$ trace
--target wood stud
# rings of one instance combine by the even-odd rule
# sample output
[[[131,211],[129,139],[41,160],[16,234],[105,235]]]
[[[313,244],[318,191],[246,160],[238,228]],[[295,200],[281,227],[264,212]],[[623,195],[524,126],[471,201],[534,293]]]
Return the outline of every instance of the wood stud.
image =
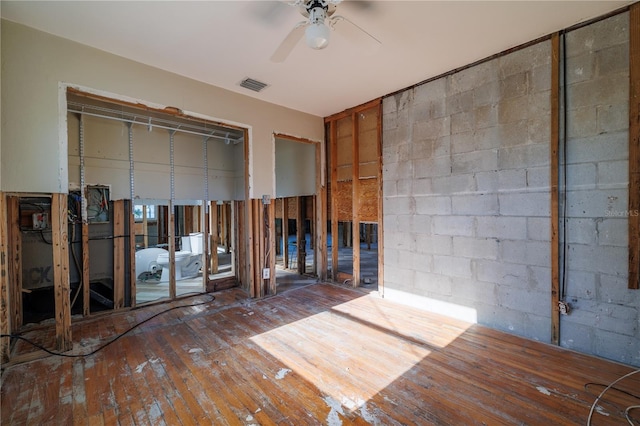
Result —
[[[72,348],[70,294],[69,267],[67,198],[67,194],[57,193],[52,194],[51,215],[52,236],[53,252],[53,267],[56,332],[56,349],[60,351],[67,351]]]
[[[630,8],[630,14],[629,75],[630,79],[629,102],[629,206],[628,224],[629,246],[629,289],[640,289],[640,3],[635,2]]]
[[[117,200],[113,202],[113,247],[114,289],[114,309],[120,309],[124,307],[125,281],[125,229],[125,211],[124,200]]]
[[[0,191],[0,334],[10,334],[12,331],[9,312],[10,302],[10,293],[9,289],[10,285],[8,264],[9,262],[8,227],[7,202],[7,198],[5,194]],[[7,336],[0,339],[0,362],[3,364],[9,361],[10,345],[10,340]]]
[[[558,345],[560,329],[559,307],[560,295],[560,267],[559,214],[559,170],[560,166],[559,155],[560,123],[560,37],[558,33],[553,33],[551,40],[551,80],[551,122],[550,147],[551,217],[551,343]]]

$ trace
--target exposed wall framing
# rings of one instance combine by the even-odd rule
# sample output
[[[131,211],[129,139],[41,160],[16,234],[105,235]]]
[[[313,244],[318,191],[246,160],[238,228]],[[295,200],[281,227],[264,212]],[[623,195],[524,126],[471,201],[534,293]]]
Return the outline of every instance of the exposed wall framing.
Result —
[[[554,33],[551,39],[551,107],[550,161],[550,181],[551,193],[550,197],[551,209],[551,293],[551,343],[559,345],[560,314],[559,310],[560,292],[560,275],[559,206],[559,173],[560,163],[559,159],[560,117],[560,65],[560,40],[559,33]]]
[[[23,325],[22,290],[22,236],[20,230],[19,196],[7,196],[8,241],[9,248],[8,255],[8,271],[9,283],[12,283],[9,290],[10,322],[12,330],[17,330]]]
[[[125,205],[124,200],[117,200],[113,202],[113,254],[114,262],[113,266],[114,270],[114,301],[114,309],[120,309],[124,307],[126,277],[125,276],[126,271],[125,266],[125,257],[127,253],[125,250]]]
[[[383,283],[382,253],[383,249],[380,237],[382,230],[382,131],[381,100],[378,99],[346,111],[326,118],[328,136],[330,185],[326,193],[331,198],[327,202],[331,215],[332,253],[332,280],[344,280],[345,274],[338,275],[338,235],[339,229],[338,222],[344,222],[344,231],[352,248],[352,274],[349,278],[354,286],[358,286],[360,282],[360,223],[377,224],[378,228],[378,286],[382,289]]]
[[[10,322],[9,308],[10,304],[9,288],[8,253],[8,245],[7,236],[8,230],[7,203],[5,194],[0,191],[0,334],[10,334],[12,330]],[[9,360],[10,340],[7,336],[0,338],[0,362],[4,364]]]
[[[630,8],[629,72],[630,79],[629,102],[629,213],[628,217],[629,221],[628,227],[629,233],[629,281],[628,288],[633,289],[640,289],[640,3],[635,3]]]
[[[72,347],[71,322],[70,293],[69,270],[69,252],[67,202],[67,194],[56,193],[52,195],[51,219],[53,251],[54,288],[55,306],[56,332],[56,349],[60,351],[69,351]]]

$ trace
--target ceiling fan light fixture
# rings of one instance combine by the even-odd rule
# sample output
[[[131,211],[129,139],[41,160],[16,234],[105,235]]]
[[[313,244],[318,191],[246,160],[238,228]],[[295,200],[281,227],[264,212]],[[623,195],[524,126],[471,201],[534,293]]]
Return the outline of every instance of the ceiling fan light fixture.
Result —
[[[313,49],[318,50],[323,49],[328,46],[330,35],[330,28],[323,23],[315,23],[307,26],[305,30],[305,37],[307,45]]]

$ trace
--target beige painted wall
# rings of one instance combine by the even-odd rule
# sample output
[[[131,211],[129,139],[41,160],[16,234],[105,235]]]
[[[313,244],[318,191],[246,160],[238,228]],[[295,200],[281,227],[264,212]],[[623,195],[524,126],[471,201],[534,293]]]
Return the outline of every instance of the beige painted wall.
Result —
[[[60,125],[60,117],[65,117],[64,104],[60,102],[60,84],[65,83],[151,103],[175,107],[225,122],[240,124],[250,129],[249,168],[250,197],[259,197],[264,194],[274,195],[275,177],[274,132],[320,141],[323,137],[324,127],[322,118],[285,108],[179,76],[7,21],[1,21],[1,50],[3,69],[1,86],[2,100],[1,190],[5,191],[28,192],[66,192],[68,188],[68,173],[66,127]]]

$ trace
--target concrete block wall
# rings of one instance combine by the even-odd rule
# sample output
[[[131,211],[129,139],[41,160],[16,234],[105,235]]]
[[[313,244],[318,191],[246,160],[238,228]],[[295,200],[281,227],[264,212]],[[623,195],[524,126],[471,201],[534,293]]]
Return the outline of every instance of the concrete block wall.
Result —
[[[383,164],[385,297],[546,342],[551,339],[550,144],[551,42],[545,41],[383,99]],[[563,346],[633,364],[640,364],[637,311],[640,292],[626,290],[626,219],[611,216],[626,209],[628,148],[625,137],[628,96],[622,80],[628,71],[628,29],[623,29],[628,17],[625,13],[571,33],[568,39],[569,143],[567,149],[567,299],[575,308],[571,315],[562,318],[561,338]]]
[[[561,317],[560,337],[562,346],[631,364],[640,365],[640,291],[627,289],[628,271],[628,180],[629,22],[628,14],[621,14],[567,34],[567,157],[566,232],[561,232],[566,238],[566,298],[573,308],[571,315]]]

